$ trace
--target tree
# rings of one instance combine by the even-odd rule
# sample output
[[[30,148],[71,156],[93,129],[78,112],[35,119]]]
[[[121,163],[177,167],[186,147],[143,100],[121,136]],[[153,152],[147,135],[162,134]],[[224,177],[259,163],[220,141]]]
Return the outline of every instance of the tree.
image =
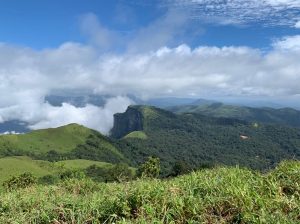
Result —
[[[186,162],[182,161],[177,161],[174,165],[172,169],[172,173],[171,174],[172,176],[176,176],[186,174],[192,170],[191,168]]]
[[[159,176],[160,170],[160,158],[148,157],[147,161],[146,161],[142,164],[140,166],[137,171],[137,175],[140,177],[147,178],[156,178]]]

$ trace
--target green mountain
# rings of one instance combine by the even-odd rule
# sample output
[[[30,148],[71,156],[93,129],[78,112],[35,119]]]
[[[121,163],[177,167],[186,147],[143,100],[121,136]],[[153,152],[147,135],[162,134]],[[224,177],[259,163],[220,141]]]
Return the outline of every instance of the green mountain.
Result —
[[[204,115],[216,117],[234,118],[254,122],[260,122],[274,124],[286,125],[296,127],[300,127],[300,111],[290,108],[272,109],[274,108],[255,108],[239,106],[227,105],[220,103],[210,103],[212,104],[200,105],[190,105],[170,107],[167,109],[175,113],[198,113]]]
[[[167,173],[176,161],[183,161],[193,167],[205,166],[218,163],[230,165],[234,165],[238,164],[257,169],[265,169],[273,166],[281,160],[291,158],[300,158],[300,130],[296,128],[273,125],[267,125],[259,124],[228,118],[218,118],[210,117],[199,114],[186,113],[184,114],[175,114],[171,112],[153,107],[145,106],[130,106],[125,113],[116,114],[114,127],[112,130],[111,136],[118,139],[117,145],[125,156],[135,165],[144,161],[147,156],[156,156],[161,158],[163,172]]]
[[[87,128],[83,126],[75,124],[70,124],[62,127],[38,130],[25,134],[15,135],[4,135],[0,136],[0,156],[4,156],[27,155],[33,158],[52,161],[70,159],[84,159],[115,163],[127,161],[126,159],[112,143],[110,139],[93,130]]]

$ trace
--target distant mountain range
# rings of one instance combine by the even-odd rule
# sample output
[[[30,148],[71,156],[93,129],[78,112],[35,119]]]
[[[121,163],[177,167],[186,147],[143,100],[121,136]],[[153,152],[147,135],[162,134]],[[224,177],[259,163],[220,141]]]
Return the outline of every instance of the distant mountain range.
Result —
[[[284,125],[296,127],[300,127],[300,111],[290,108],[284,108],[276,109],[264,107],[262,108],[255,108],[240,106],[227,105],[220,103],[209,103],[211,104],[199,105],[185,105],[170,107],[167,109],[178,114],[183,113],[196,113],[208,116],[218,117],[233,118],[244,120],[252,122],[258,122]]]
[[[275,108],[241,106],[238,100],[235,105],[228,105],[212,100],[189,98],[179,98],[175,97],[157,98],[143,100],[133,95],[126,96],[131,99],[136,104],[153,106],[169,110],[176,113],[197,113],[209,116],[219,117],[236,118],[243,120],[272,123],[284,125],[288,125],[296,127],[300,127],[300,112],[294,109],[288,108],[280,108],[280,105],[269,102],[261,101],[256,101],[259,103],[247,102],[251,105],[258,106],[263,105],[261,106],[273,105]],[[77,107],[83,107],[89,104],[100,106],[104,106],[107,100],[113,96],[105,95],[85,94],[76,96],[72,95],[49,95],[45,97],[45,101],[54,106],[62,106],[62,103],[68,103]],[[25,133],[30,131],[26,122],[15,120],[2,123],[0,123],[0,134],[7,133]]]

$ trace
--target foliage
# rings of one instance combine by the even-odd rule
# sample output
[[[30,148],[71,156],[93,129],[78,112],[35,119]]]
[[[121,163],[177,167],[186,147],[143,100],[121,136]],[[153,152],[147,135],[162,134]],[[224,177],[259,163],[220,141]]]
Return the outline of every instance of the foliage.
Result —
[[[94,165],[91,166],[86,169],[86,175],[96,181],[101,182],[120,182],[132,180],[134,178],[134,174],[132,169],[128,166],[129,165],[124,163],[120,163],[115,165],[105,167],[101,167]]]
[[[251,122],[255,122],[254,125],[257,126],[259,121],[260,122],[264,123],[286,125],[296,127],[300,127],[300,111],[290,108],[286,108],[276,109],[264,107],[265,108],[256,108],[241,106],[227,105],[220,103],[209,103],[211,104],[199,105],[190,105],[176,106],[168,108],[168,110],[178,113],[196,113],[208,116],[219,117],[234,118],[244,120]]]
[[[28,173],[24,173],[18,176],[14,176],[12,177],[8,180],[3,183],[4,188],[7,190],[12,190],[16,189],[29,187],[35,184],[36,182],[36,177],[35,177],[30,173],[26,172]]]
[[[249,122],[236,119],[207,117],[199,114],[182,114],[178,115],[161,109],[151,107],[147,109],[155,112],[149,113],[143,117],[143,132],[147,135],[147,139],[129,138],[124,138],[115,143],[120,150],[131,162],[131,166],[136,166],[144,161],[147,157],[152,156],[160,158],[162,176],[167,176],[171,174],[175,162],[179,160],[184,160],[193,170],[205,164],[212,166],[216,164],[237,165],[253,169],[264,170],[274,167],[282,160],[295,158],[300,160],[300,130],[296,128],[274,125],[259,124],[258,127]],[[143,113],[145,106],[130,107]],[[240,138],[241,134],[249,137],[246,141]],[[135,121],[133,117],[131,122]]]
[[[208,223],[270,223],[293,224],[299,223],[300,205],[300,161],[287,161],[280,164],[276,169],[264,174],[237,167],[233,168],[227,167],[216,167],[212,169],[206,169],[168,180],[148,179],[140,179],[127,183],[95,183],[89,179],[69,179],[55,186],[40,186],[36,185],[29,189],[21,189],[16,191],[0,193],[0,223]]]
[[[41,160],[46,160],[52,162],[74,159],[83,159],[94,160],[111,163],[128,162],[126,159],[114,145],[110,139],[102,135],[98,132],[76,124],[70,124],[65,126],[34,131],[26,134],[18,135],[6,135],[0,136],[0,157],[9,156],[20,156],[18,155],[28,156],[34,159]]]
[[[140,177],[145,178],[156,178],[159,176],[160,172],[160,162],[159,158],[149,157],[148,157],[147,161],[140,165],[137,171],[137,175]]]
[[[171,176],[177,176],[181,175],[186,174],[192,171],[192,168],[188,165],[189,164],[185,162],[180,160],[181,161],[176,161],[172,169]]]

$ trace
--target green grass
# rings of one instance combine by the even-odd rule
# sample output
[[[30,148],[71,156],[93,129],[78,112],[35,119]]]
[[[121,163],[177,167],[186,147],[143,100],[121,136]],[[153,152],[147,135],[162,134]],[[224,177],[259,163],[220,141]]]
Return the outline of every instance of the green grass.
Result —
[[[220,167],[209,170],[204,170],[166,181],[158,180],[139,180],[128,183],[97,184],[89,180],[69,180],[56,186],[35,186],[27,189],[4,193],[0,193],[0,223],[138,223],[244,223],[300,223],[300,162],[292,161],[282,162],[274,171],[264,174],[240,168]]]
[[[134,131],[130,133],[125,136],[124,138],[134,138],[141,139],[143,140],[148,138],[146,134],[142,131]]]
[[[112,164],[104,162],[92,161],[90,160],[79,159],[75,160],[67,160],[56,162],[55,165],[59,166],[63,166],[64,168],[71,169],[82,169],[82,170],[87,168],[92,165],[95,165],[99,167],[108,167],[112,166]]]
[[[76,170],[83,170],[92,165],[95,165],[103,168],[112,166],[112,164],[103,162],[93,161],[80,159],[74,160],[68,160],[56,162],[54,163],[46,161],[38,160],[34,160],[28,157],[24,156],[16,156],[10,157],[0,158],[0,188],[2,188],[3,182],[9,179],[13,176],[17,176],[25,172],[30,172],[36,177],[42,177],[44,176],[58,173],[61,169]]]
[[[17,175],[19,175],[25,172],[30,172],[36,176],[37,177],[41,177],[53,173],[54,169],[53,165],[49,162],[37,160],[32,160],[31,158],[23,156],[17,156],[15,157],[10,157],[0,158],[0,186],[5,181],[11,177]]]
[[[69,152],[74,149],[77,145],[85,143],[86,140],[89,135],[92,134],[92,130],[76,124],[72,124],[64,126],[57,128],[53,128],[41,130],[33,131],[27,134],[17,135],[6,135],[0,136],[0,151],[3,150],[10,149],[28,152],[35,153],[33,152],[44,153],[53,150],[63,153]]]

